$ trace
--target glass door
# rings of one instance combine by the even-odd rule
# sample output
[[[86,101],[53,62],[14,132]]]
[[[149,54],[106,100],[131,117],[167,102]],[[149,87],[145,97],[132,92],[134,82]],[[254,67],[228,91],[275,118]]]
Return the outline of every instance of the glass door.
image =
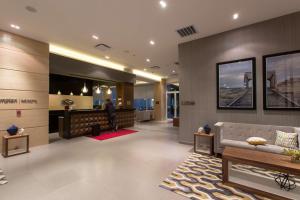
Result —
[[[167,99],[166,97],[167,103],[167,119],[171,119],[179,117],[179,91],[175,91],[173,92],[167,92]]]

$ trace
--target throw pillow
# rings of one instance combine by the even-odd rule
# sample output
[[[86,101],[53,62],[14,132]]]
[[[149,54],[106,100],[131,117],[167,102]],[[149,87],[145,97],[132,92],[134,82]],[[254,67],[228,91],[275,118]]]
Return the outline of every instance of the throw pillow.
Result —
[[[290,148],[294,149],[298,147],[298,134],[296,133],[288,133],[281,131],[277,130],[276,133],[276,138],[275,145],[277,145],[283,147]]]
[[[246,140],[249,144],[254,145],[265,145],[267,142],[268,141],[263,138],[259,137],[251,137]]]
[[[300,127],[296,128],[295,127],[295,131],[298,135],[298,147],[300,150]]]

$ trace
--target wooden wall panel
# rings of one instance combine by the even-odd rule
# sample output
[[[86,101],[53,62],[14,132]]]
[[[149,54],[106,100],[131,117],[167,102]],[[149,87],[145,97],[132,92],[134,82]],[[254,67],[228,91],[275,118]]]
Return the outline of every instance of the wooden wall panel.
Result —
[[[44,43],[34,40],[20,36],[10,33],[5,32],[0,30],[0,47],[1,47],[13,50],[19,52],[21,52],[29,54],[37,55],[45,57],[49,57],[49,45],[45,43]]]
[[[49,57],[41,56],[34,55],[8,49],[0,47],[0,68],[7,69],[11,69],[21,71],[31,72],[34,73],[49,74]]]
[[[91,96],[79,96],[61,95],[49,95],[49,110],[64,110],[64,106],[61,104],[62,100],[66,99],[70,99],[74,101],[73,109],[93,109],[93,97]]]
[[[40,91],[47,92],[48,94],[49,88],[49,76],[45,74],[39,74],[31,73],[16,71],[12,70],[0,69],[0,91],[1,89],[10,90],[23,90]]]
[[[49,101],[47,92],[43,92],[23,91],[17,91],[17,92],[14,90],[0,90],[1,94],[0,101],[0,110],[17,109],[38,109],[47,108],[48,110],[48,103]],[[37,103],[36,103],[28,104],[30,103],[24,104],[18,104],[20,103],[12,104],[8,104],[2,103],[2,99],[5,98],[10,98],[19,100],[20,99],[32,99],[37,100]]]
[[[2,139],[3,134],[7,134],[6,129],[13,124],[25,128],[25,133],[30,134],[30,140],[31,146],[34,146],[48,143],[48,113],[49,99],[48,95],[49,85],[49,45],[44,43],[6,32],[0,30],[0,113],[0,141]],[[15,143],[9,148],[14,148],[19,144]],[[21,110],[21,115],[17,117],[17,111]],[[7,99],[13,99],[8,103]],[[2,140],[0,143],[2,146]]]
[[[1,119],[0,127],[0,131],[5,131],[10,126],[14,124],[15,125],[19,127],[26,128],[31,127],[48,126],[48,109],[35,109],[33,110],[21,110],[21,117],[17,117],[17,111],[15,110],[0,110],[0,116],[4,116]]]

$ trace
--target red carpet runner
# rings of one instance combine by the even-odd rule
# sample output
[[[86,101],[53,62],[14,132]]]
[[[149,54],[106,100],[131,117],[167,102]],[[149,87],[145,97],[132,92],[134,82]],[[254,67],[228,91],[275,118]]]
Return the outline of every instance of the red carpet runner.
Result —
[[[98,140],[105,140],[113,138],[122,136],[132,134],[138,132],[138,131],[127,129],[121,129],[115,132],[104,132],[99,134],[101,135],[97,136],[91,136],[91,138]]]

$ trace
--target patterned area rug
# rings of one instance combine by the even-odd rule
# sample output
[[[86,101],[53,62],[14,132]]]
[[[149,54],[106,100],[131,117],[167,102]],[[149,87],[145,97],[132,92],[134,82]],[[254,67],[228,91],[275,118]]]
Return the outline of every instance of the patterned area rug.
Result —
[[[262,197],[252,194],[246,193],[238,189],[232,187],[226,186],[222,184],[222,159],[194,153],[183,163],[166,179],[161,183],[160,187],[161,187],[194,200],[267,200],[267,198]],[[272,176],[272,172],[263,172],[263,169],[255,168],[254,171],[248,167],[241,165],[235,165],[234,170],[244,171],[248,171],[252,173],[259,171],[261,172],[260,175],[265,176]]]

